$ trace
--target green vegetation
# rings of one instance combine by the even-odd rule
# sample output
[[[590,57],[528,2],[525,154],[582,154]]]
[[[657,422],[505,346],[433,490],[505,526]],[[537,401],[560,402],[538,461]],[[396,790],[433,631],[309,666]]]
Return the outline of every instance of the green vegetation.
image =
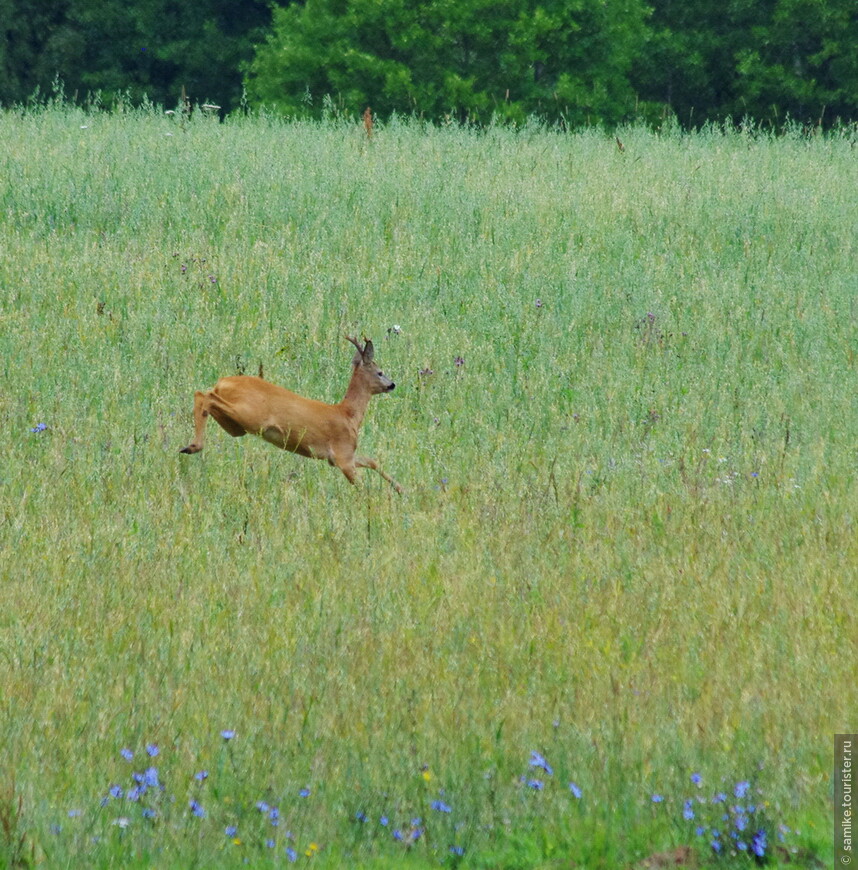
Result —
[[[764,829],[772,853],[786,823],[786,847],[829,853],[831,737],[854,716],[856,533],[856,243],[858,170],[850,134],[821,136],[619,131],[623,149],[603,133],[389,123],[368,139],[359,125],[127,112],[109,115],[51,106],[0,116],[0,407],[4,421],[0,473],[0,864],[43,858],[45,866],[268,866],[296,856],[322,866],[413,865],[618,867],[683,844],[710,856],[720,791],[745,811],[747,839]],[[243,369],[313,397],[339,400],[349,377],[348,332],[369,335],[397,391],[373,400],[360,442],[408,491],[403,498],[368,470],[352,488],[337,470],[210,427],[206,451],[191,458],[177,452],[192,436],[192,392]],[[727,844],[722,865],[751,865]]]

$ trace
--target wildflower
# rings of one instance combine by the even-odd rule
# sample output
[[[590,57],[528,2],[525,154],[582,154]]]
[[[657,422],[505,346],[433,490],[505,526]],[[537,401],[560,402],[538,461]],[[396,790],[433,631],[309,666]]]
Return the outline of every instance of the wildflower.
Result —
[[[544,789],[544,784],[541,780],[537,779],[531,779],[527,781],[527,786],[533,790],[540,791]]]
[[[234,837],[237,832],[237,827],[234,825],[230,825],[225,828],[225,835],[230,838]]]
[[[68,818],[76,818],[82,816],[82,810],[78,809],[70,809],[68,812]]]
[[[736,784],[734,791],[736,798],[741,799],[745,797],[748,792],[750,788],[750,783],[747,781],[742,781]]]
[[[449,851],[453,854],[460,857],[464,855],[464,847],[458,846],[450,846]]]
[[[544,757],[536,751],[532,751],[531,754],[530,766],[542,769],[549,775],[553,775],[553,770]]]
[[[380,823],[381,825],[386,827],[389,823],[388,817],[384,816],[380,816]]]
[[[706,829],[705,826],[698,826],[695,830],[695,835],[699,837],[701,837],[706,833]]]
[[[129,801],[134,802],[138,801],[145,792],[145,787],[134,787],[127,792],[126,797]]]
[[[130,824],[130,820],[126,817],[118,817],[111,823],[116,826],[117,826],[121,829],[127,828]]]
[[[464,364],[464,358],[460,356],[457,355],[454,360],[454,365],[458,368],[462,367]]]
[[[229,729],[225,729],[220,732],[220,736],[226,741],[228,741],[234,738],[236,734],[235,730]]]
[[[157,814],[155,810],[150,808],[144,808],[141,813],[144,818],[150,820],[156,818]]]
[[[310,796],[311,792],[310,788],[305,787],[300,790],[299,795],[300,797],[305,798]]]
[[[33,433],[39,433],[44,431],[48,428],[46,423],[41,422],[29,429]]]
[[[711,803],[721,803],[726,802],[727,798],[727,794],[720,792],[714,796]]]
[[[580,787],[574,782],[569,782],[569,788],[574,797],[578,799],[582,799],[582,791]]]
[[[217,283],[217,279],[216,276],[212,275],[209,275],[209,279],[212,284],[213,284]]]
[[[720,853],[722,846],[719,840],[713,839],[711,842],[711,847],[715,853]]]
[[[196,780],[201,782],[208,778],[209,774],[208,770],[202,770],[193,775]]]
[[[270,806],[264,801],[258,801],[255,805],[257,809],[261,812],[266,813],[270,810]]]
[[[752,839],[751,848],[755,856],[762,859],[765,855],[767,844],[767,837],[764,829],[759,829]]]
[[[693,773],[690,778],[691,782],[695,785],[700,785],[702,781],[702,776],[698,773]]]
[[[692,808],[692,803],[691,799],[685,800],[683,811],[683,818],[686,820],[690,820],[694,819],[694,812]]]
[[[399,324],[395,324],[389,328],[387,332],[398,335],[401,333],[401,327]]]
[[[286,847],[285,853],[289,862],[293,863],[297,861],[297,853],[294,848],[290,847]]]
[[[401,841],[403,838],[402,832],[398,829],[393,831],[393,838],[398,841]]]
[[[269,813],[269,818],[273,826],[279,826],[279,808],[275,807],[272,807]]]
[[[741,851],[747,851],[748,848],[747,843],[739,839],[736,843],[736,847]]]
[[[364,823],[368,820],[366,815],[362,810],[356,813],[355,819],[360,822]]]
[[[115,799],[120,799],[123,795],[123,789],[118,785],[113,785],[109,790],[109,795]]]
[[[431,781],[433,775],[432,774],[428,767],[423,769],[421,775],[423,779],[427,782]]]
[[[149,767],[144,774],[144,782],[147,787],[156,788],[160,785],[158,777],[158,773],[156,767]]]
[[[146,747],[147,754],[151,757],[155,757],[159,755],[159,747],[155,744],[148,744]]]
[[[59,835],[62,831],[62,826],[58,824],[51,824],[50,829],[51,833],[55,835]]]
[[[452,812],[452,808],[447,804],[440,800],[436,800],[431,803],[431,808],[436,811],[448,814]]]
[[[275,841],[272,839],[267,839],[265,844],[267,848],[272,849],[276,846]]]
[[[537,298],[535,302],[535,307],[538,309],[542,307],[543,307],[543,303],[541,299]]]
[[[735,817],[735,826],[737,831],[743,831],[747,828],[748,820],[746,816],[740,813]]]
[[[134,754],[131,750],[127,748],[120,749],[120,754],[125,760],[129,761],[133,759]]]
[[[189,803],[189,807],[193,815],[199,818],[206,818],[206,812],[202,806],[195,800],[191,800]]]
[[[651,798],[652,803],[660,803],[664,801],[664,797],[660,794],[654,793]]]
[[[305,856],[309,858],[313,857],[319,850],[320,847],[315,842],[311,842],[305,852]]]

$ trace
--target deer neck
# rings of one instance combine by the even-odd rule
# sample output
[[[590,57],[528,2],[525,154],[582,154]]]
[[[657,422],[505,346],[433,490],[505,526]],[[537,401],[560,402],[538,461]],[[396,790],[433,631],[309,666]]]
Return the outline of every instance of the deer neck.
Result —
[[[353,422],[356,429],[360,428],[368,406],[371,396],[370,392],[362,382],[357,369],[351,379],[344,398],[340,404],[341,409]]]

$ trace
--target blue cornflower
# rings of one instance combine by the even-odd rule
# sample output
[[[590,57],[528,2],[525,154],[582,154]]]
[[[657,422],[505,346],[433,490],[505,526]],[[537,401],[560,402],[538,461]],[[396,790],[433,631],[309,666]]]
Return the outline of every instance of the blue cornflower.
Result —
[[[236,734],[235,730],[229,729],[225,729],[220,732],[221,737],[225,740],[228,741],[234,738]]]
[[[727,795],[721,791],[712,798],[712,803],[722,803],[727,801]]]
[[[201,782],[208,778],[209,774],[208,770],[202,770],[193,775],[196,780]]]
[[[451,813],[452,809],[449,805],[444,802],[440,800],[436,800],[431,803],[431,809],[444,813]]]
[[[273,849],[276,845],[274,840],[272,839],[267,839],[265,843],[266,847],[270,849]]]
[[[156,788],[160,786],[157,768],[153,767],[149,767],[144,774],[144,782],[147,787]]]
[[[311,792],[310,788],[305,787],[300,790],[299,795],[300,797],[305,798],[310,796]]]
[[[380,816],[380,824],[383,826],[387,826],[389,823],[388,817],[384,816]]]
[[[700,785],[702,781],[702,776],[698,773],[693,773],[690,778],[691,782],[696,785]]]
[[[741,799],[745,797],[748,792],[750,788],[750,783],[747,781],[742,781],[736,784],[734,791],[736,798]]]
[[[193,815],[199,818],[205,818],[206,812],[202,806],[195,800],[191,800],[189,803],[189,807]]]
[[[129,761],[133,759],[134,753],[128,748],[124,748],[120,750],[120,754],[125,760]]]
[[[544,789],[544,784],[541,780],[537,779],[531,779],[527,781],[528,787],[534,790],[540,791]]]
[[[146,752],[150,757],[154,757],[158,756],[160,751],[158,746],[155,744],[148,744],[146,747]]]
[[[393,831],[393,838],[398,841],[400,841],[403,839],[403,835],[401,831],[397,829]]]
[[[258,801],[255,805],[257,809],[261,812],[266,813],[270,810],[270,806],[264,801]]]
[[[225,828],[225,835],[231,838],[235,836],[237,832],[237,826],[233,825],[230,825]]]
[[[569,782],[569,788],[574,797],[578,799],[582,799],[582,791],[580,787],[574,782]]]
[[[690,820],[694,819],[695,815],[692,806],[692,801],[689,799],[685,801],[683,811],[683,818],[686,820]]]
[[[457,856],[464,856],[464,847],[460,846],[450,846],[449,851],[453,854]]]
[[[51,824],[50,829],[51,833],[55,835],[59,835],[62,831],[62,826],[58,824]]]
[[[747,843],[739,839],[736,843],[736,847],[741,851],[747,851],[748,848]]]
[[[109,790],[109,795],[115,799],[120,799],[123,795],[123,789],[118,785],[113,785]]]
[[[82,816],[82,810],[78,809],[70,809],[68,812],[68,818],[76,818]]]
[[[536,751],[531,752],[530,766],[542,769],[549,775],[553,775],[553,770],[544,757]]]
[[[660,803],[664,801],[664,797],[661,794],[655,793],[653,795],[652,793],[651,801],[654,803]]]
[[[720,853],[722,846],[721,842],[714,838],[711,842],[711,847],[715,853]]]
[[[157,813],[154,809],[150,808],[144,808],[141,812],[142,817],[145,819],[153,819],[157,817]]]
[[[139,800],[141,796],[145,793],[145,787],[134,787],[127,791],[126,798],[130,801],[135,802]]]
[[[356,820],[363,823],[367,822],[367,817],[366,813],[362,811],[358,811],[355,816]]]
[[[133,772],[131,775],[133,781],[139,785],[145,785],[145,774],[137,772]]]
[[[271,807],[269,814],[269,818],[273,826],[278,826],[280,816],[278,807]]]
[[[753,852],[756,856],[761,858],[765,856],[767,845],[767,836],[764,829],[759,829],[752,839],[751,847]]]
[[[695,830],[695,835],[699,837],[701,837],[706,833],[706,829],[705,826],[698,826]]]
[[[741,814],[738,814],[735,819],[735,826],[737,831],[744,831],[747,827],[748,821],[747,817]]]
[[[297,853],[295,849],[291,847],[287,847],[285,851],[286,856],[289,862],[293,863],[297,861]]]
[[[29,430],[33,433],[39,433],[46,430],[48,428],[46,423],[40,422]]]

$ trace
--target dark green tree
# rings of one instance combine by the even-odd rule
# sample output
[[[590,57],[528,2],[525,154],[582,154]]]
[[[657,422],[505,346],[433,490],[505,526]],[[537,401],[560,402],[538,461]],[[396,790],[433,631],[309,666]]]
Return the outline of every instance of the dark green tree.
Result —
[[[652,35],[648,48],[634,72],[632,81],[644,100],[669,106],[684,126],[713,121],[750,119],[779,126],[789,118],[804,123],[855,119],[858,114],[858,7],[853,0],[730,0],[722,5],[700,0],[653,0]]]
[[[370,104],[377,113],[416,113],[435,119],[448,115],[485,122],[494,115],[517,120],[534,113],[553,120],[563,118],[572,124],[618,121],[633,115],[636,100],[628,81],[629,71],[644,40],[646,10],[641,0],[426,0],[414,3],[403,0],[308,0],[307,4],[275,8],[272,35],[258,50],[248,71],[247,88],[253,102],[297,115],[320,113],[325,95],[347,112],[357,113]]]

